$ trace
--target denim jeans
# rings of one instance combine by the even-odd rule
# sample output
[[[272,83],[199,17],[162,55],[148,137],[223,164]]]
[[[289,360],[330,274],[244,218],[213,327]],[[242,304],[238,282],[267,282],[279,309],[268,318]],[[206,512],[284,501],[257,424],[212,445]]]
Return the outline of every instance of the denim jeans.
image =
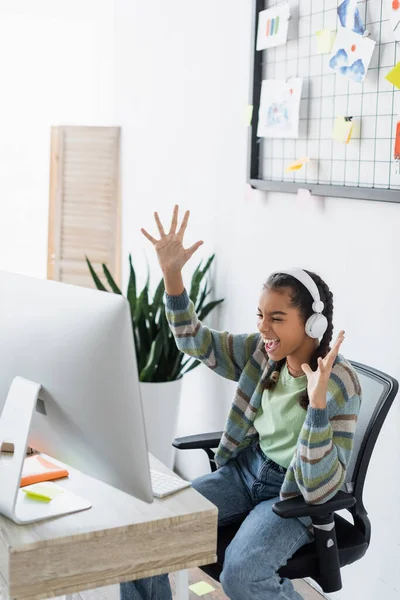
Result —
[[[301,600],[301,596],[295,591],[290,580],[280,578],[277,572],[300,547],[313,541],[314,537],[309,528],[311,521],[309,517],[282,519],[272,511],[272,505],[279,500],[279,493],[286,470],[265,456],[257,443],[245,449],[233,460],[213,473],[209,473],[194,480],[193,487],[219,508],[218,525],[228,524],[246,516],[235,537],[227,548],[221,580],[225,594],[232,600]],[[172,595],[167,574],[121,584],[121,600],[172,600]]]

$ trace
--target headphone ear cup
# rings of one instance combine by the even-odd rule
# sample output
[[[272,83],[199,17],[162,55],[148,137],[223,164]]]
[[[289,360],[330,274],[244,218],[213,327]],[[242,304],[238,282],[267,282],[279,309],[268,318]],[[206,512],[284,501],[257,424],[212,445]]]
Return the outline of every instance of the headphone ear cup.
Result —
[[[324,315],[320,313],[313,313],[306,322],[305,327],[306,334],[311,338],[318,339],[322,337],[327,329],[328,325],[328,321]]]

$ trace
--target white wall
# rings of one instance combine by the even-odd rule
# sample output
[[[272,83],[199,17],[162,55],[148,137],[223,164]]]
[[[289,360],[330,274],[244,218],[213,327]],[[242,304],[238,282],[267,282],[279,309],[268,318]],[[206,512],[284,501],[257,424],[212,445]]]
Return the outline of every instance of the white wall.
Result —
[[[204,255],[216,250],[215,295],[227,299],[219,313],[219,327],[236,332],[254,330],[258,294],[264,280],[271,271],[282,266],[297,265],[318,271],[331,286],[335,297],[335,323],[348,332],[342,352],[349,357],[385,370],[400,379],[400,365],[397,342],[400,336],[400,323],[395,309],[400,295],[400,277],[398,273],[400,205],[335,199],[300,200],[291,195],[251,193],[245,190],[246,143],[245,110],[248,86],[250,3],[239,0],[205,0],[200,4],[184,0],[150,3],[116,0],[116,61],[117,119],[123,127],[124,256],[131,249],[139,262],[146,251],[156,279],[160,275],[152,250],[138,232],[139,226],[152,226],[152,209],[158,209],[167,217],[175,201],[193,210],[188,242],[203,238],[206,243],[201,250]],[[349,600],[355,596],[370,600],[380,596],[390,599],[399,598],[395,580],[400,562],[398,539],[400,532],[396,474],[400,468],[399,405],[396,401],[377,445],[366,484],[365,502],[371,518],[373,533],[371,548],[363,560],[343,571],[344,590],[335,596]],[[179,435],[222,429],[234,391],[234,386],[201,367],[185,378]],[[204,471],[207,464],[200,451],[179,454],[178,467],[185,476],[192,477]]]
[[[42,277],[46,276],[49,185],[50,128],[53,125],[113,125],[114,108],[113,71],[113,0],[58,1],[46,0],[0,0],[0,46],[1,68],[0,119],[0,268]]]

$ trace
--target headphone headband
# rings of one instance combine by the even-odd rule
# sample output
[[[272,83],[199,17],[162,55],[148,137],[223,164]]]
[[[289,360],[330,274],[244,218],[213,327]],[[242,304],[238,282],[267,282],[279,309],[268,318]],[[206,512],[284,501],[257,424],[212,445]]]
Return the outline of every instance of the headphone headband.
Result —
[[[289,275],[300,281],[309,292],[313,299],[313,303],[312,308],[315,313],[322,313],[324,306],[323,302],[321,301],[319,291],[317,286],[313,279],[303,270],[299,268],[291,268],[293,269],[283,270],[278,271],[274,274],[280,273]]]

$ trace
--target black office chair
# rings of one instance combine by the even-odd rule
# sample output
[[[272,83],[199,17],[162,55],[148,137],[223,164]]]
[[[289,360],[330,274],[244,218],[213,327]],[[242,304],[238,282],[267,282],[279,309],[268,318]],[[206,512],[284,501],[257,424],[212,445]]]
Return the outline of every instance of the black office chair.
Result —
[[[281,577],[295,579],[308,577],[317,582],[326,593],[338,591],[342,588],[340,568],[350,564],[363,557],[369,546],[371,534],[371,526],[362,498],[364,482],[372,453],[381,428],[398,391],[398,382],[389,375],[356,362],[351,362],[358,374],[362,389],[362,402],[354,439],[354,447],[343,486],[333,499],[321,505],[308,505],[301,496],[278,502],[273,505],[273,511],[283,518],[311,516],[314,528],[315,540],[299,549],[278,572]],[[173,445],[179,449],[203,449],[209,457],[211,470],[216,470],[213,451],[218,445],[223,432],[217,432],[174,439]],[[218,529],[217,563],[201,567],[204,571],[218,582],[223,566],[225,551],[241,525],[241,521]],[[353,524],[334,512],[346,508],[353,517]]]

